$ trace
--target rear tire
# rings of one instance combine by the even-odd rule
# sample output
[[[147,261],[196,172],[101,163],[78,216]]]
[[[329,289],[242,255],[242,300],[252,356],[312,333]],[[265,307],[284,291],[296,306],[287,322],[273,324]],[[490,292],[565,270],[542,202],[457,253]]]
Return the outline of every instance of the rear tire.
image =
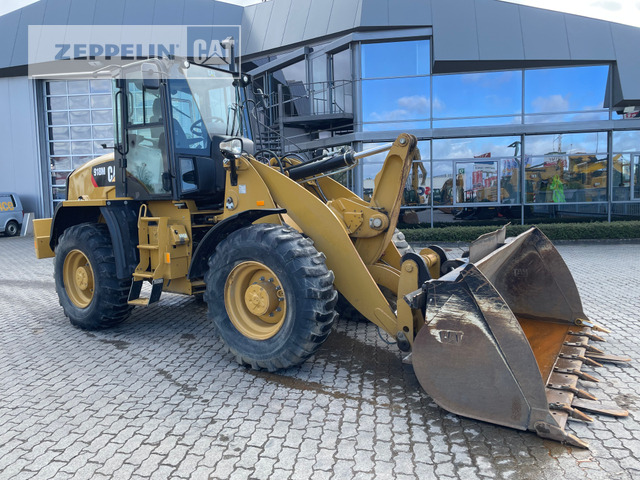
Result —
[[[333,287],[334,274],[325,266],[325,257],[314,248],[313,242],[290,227],[270,224],[257,224],[235,231],[219,244],[209,261],[209,269],[205,277],[206,286],[205,299],[209,308],[209,318],[214,324],[216,333],[239,364],[249,366],[254,369],[278,370],[301,364],[317,350],[329,334],[336,315],[334,309],[338,294]]]
[[[133,309],[127,302],[132,279],[117,279],[114,254],[108,227],[103,224],[86,223],[67,228],[61,237],[55,250],[54,275],[59,300],[65,314],[74,326],[88,330],[98,330],[112,327],[124,321]]]
[[[15,236],[19,234],[20,231],[19,224],[14,220],[10,221],[9,221],[5,227],[5,235],[9,237]]]

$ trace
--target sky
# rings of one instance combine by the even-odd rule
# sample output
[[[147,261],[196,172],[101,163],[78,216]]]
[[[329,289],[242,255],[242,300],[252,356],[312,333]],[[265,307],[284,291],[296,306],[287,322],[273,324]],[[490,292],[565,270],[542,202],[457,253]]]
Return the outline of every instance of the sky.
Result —
[[[561,11],[569,13],[593,17],[615,22],[623,23],[640,27],[640,0],[502,0],[510,2]],[[0,15],[4,14],[26,5],[33,3],[38,0],[3,0],[0,3]],[[240,5],[248,5],[257,3],[261,0],[223,0],[228,3],[232,3]]]

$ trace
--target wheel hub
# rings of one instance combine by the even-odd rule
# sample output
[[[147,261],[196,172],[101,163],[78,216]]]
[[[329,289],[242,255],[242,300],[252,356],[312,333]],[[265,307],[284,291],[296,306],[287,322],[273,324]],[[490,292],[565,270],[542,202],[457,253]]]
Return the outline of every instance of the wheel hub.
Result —
[[[86,255],[78,249],[74,249],[68,253],[64,260],[63,269],[63,281],[66,292],[70,301],[79,308],[87,308],[92,302],[94,295],[94,277],[91,265]]]
[[[76,284],[79,289],[83,291],[87,290],[89,283],[89,277],[86,266],[80,266],[76,271]]]
[[[286,307],[285,295],[280,281],[273,271],[262,263],[251,261],[245,261],[235,266],[227,277],[224,295],[227,312],[232,323],[244,336],[256,340],[265,340],[274,336],[281,328],[284,322]]]
[[[262,282],[257,282],[248,287],[245,294],[245,302],[250,312],[255,315],[260,316],[264,316],[274,312],[278,303],[278,299],[274,285],[272,283]]]

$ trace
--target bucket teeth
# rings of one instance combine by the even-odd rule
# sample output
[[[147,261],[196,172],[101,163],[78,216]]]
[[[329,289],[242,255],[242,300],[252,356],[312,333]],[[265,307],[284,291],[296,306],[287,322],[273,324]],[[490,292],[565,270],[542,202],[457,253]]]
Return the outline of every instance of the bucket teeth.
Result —
[[[602,342],[606,342],[606,339],[591,332],[581,331],[570,331],[569,330],[568,335],[581,337],[585,337],[593,341]]]
[[[625,357],[605,354],[604,352],[587,352],[585,356],[593,361],[597,360],[598,362],[609,363],[626,363],[631,361],[630,357]]]
[[[588,365],[598,367],[602,367],[602,365],[591,358],[583,356],[584,355],[570,354],[560,353],[558,358],[561,358],[573,360],[578,360]]]
[[[597,383],[600,380],[595,377],[579,370],[575,368],[561,368],[555,367],[554,372],[563,374],[574,375],[580,379],[586,381],[593,382]]]
[[[593,422],[593,418],[592,418],[579,410],[566,403],[560,403],[558,402],[549,404],[549,409],[552,410],[562,411],[568,414],[572,418],[583,421],[588,423]]]
[[[587,442],[581,440],[574,435],[566,433],[563,428],[544,422],[536,422],[534,426],[536,433],[541,437],[550,439],[568,444],[574,446],[587,449],[589,446]]]
[[[628,411],[623,409],[612,403],[597,402],[578,398],[574,398],[572,402],[572,407],[577,407],[587,412],[599,414],[616,417],[624,417],[628,416]]]
[[[577,397],[591,400],[595,401],[597,398],[585,391],[572,386],[571,385],[553,384],[549,383],[546,388],[557,390],[568,391],[572,393]]]
[[[579,326],[584,327],[589,327],[593,330],[605,333],[610,333],[610,330],[590,320],[586,319],[577,318],[574,323]]]

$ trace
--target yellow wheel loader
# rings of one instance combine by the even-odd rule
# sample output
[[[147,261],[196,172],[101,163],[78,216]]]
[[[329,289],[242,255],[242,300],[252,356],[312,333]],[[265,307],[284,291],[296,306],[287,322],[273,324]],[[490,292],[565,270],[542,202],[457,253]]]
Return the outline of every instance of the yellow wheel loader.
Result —
[[[229,72],[183,62],[149,61],[123,70],[114,84],[115,138],[114,153],[96,159],[75,170],[68,178],[67,199],[58,206],[53,218],[34,221],[37,258],[54,257],[55,282],[62,309],[73,325],[86,329],[103,329],[124,321],[135,307],[157,303],[162,293],[203,294],[217,335],[240,364],[271,371],[298,365],[315,353],[331,331],[338,292],[363,316],[396,340],[398,348],[409,355],[420,384],[440,406],[457,414],[518,429],[535,431],[540,436],[583,447],[587,444],[564,430],[567,418],[589,421],[586,411],[625,416],[617,407],[599,403],[578,383],[598,381],[582,369],[605,361],[622,362],[628,359],[607,355],[590,344],[602,329],[586,318],[571,274],[550,241],[535,228],[508,242],[503,229],[473,242],[467,259],[449,259],[439,247],[401,254],[392,241],[417,141],[413,135],[402,134],[392,143],[363,152],[350,152],[310,161],[257,151],[241,130],[245,115],[241,107],[243,84]],[[355,165],[359,159],[384,151],[388,153],[370,201],[365,201],[327,175]]]

